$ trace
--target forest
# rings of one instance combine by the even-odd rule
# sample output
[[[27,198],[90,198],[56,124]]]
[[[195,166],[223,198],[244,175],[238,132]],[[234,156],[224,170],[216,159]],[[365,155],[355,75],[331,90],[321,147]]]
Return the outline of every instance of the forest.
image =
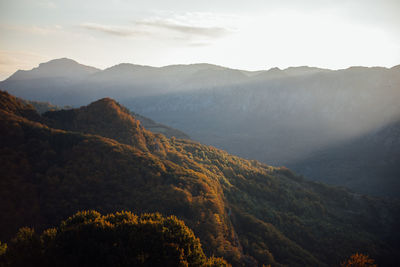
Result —
[[[146,130],[130,111],[112,99],[104,98],[77,109],[47,111],[41,116],[32,106],[5,92],[0,92],[0,199],[0,239],[2,247],[1,261],[25,260],[21,255],[37,260],[45,259],[51,266],[58,259],[64,259],[67,248],[79,253],[93,246],[89,242],[97,243],[100,251],[115,245],[115,253],[133,253],[135,257],[127,259],[122,256],[116,259],[114,254],[105,255],[101,262],[138,261],[145,266],[151,266],[157,259],[166,262],[179,259],[181,266],[215,265],[252,266],[338,266],[356,252],[368,255],[380,266],[396,266],[400,249],[399,234],[400,205],[397,201],[366,196],[343,188],[310,181],[284,167],[274,167],[252,160],[245,160],[218,149],[185,139],[170,138]],[[146,247],[142,244],[143,251],[120,251],[120,242],[140,242],[157,240],[156,257],[145,258],[155,251],[144,251]],[[76,247],[76,236],[96,232],[102,243],[88,239]],[[148,229],[149,238],[136,235],[137,239],[130,239],[124,231],[140,231],[137,229]],[[40,251],[29,250],[33,242],[38,242]],[[74,257],[65,259],[64,263],[73,263]],[[166,256],[161,251],[172,251]],[[168,255],[179,255],[171,260]],[[24,253],[27,248],[32,254]]]
[[[44,230],[40,235],[30,228],[21,228],[0,258],[6,266],[137,266],[229,266],[223,259],[214,257],[208,258],[204,255],[199,239],[195,237],[192,230],[174,216],[164,217],[158,213],[137,215],[125,211],[103,216],[95,210],[78,212],[61,223],[56,227]]]

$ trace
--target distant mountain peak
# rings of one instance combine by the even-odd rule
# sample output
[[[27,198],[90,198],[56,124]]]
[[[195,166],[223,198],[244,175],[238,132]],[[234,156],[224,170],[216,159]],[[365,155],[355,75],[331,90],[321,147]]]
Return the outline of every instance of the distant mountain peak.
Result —
[[[19,70],[7,79],[10,80],[24,80],[42,78],[68,78],[73,79],[83,77],[99,71],[101,70],[94,67],[83,65],[79,63],[74,60],[67,58],[60,58],[58,59],[54,59],[44,63],[40,63],[39,66],[30,70]]]
[[[289,67],[285,69],[284,70],[284,71],[299,70],[305,71],[308,70],[323,70],[321,69],[316,67],[304,66],[291,66],[293,67]]]
[[[197,63],[193,64],[190,64],[186,66],[193,67],[205,68],[212,69],[229,69],[229,68],[218,65],[207,63]]]
[[[393,70],[400,70],[400,64],[398,65],[396,65],[391,68]]]
[[[288,75],[284,71],[277,67],[273,67],[266,71],[263,71],[255,75],[256,79],[263,80],[273,79],[277,79],[282,78],[287,76]]]
[[[308,75],[323,72],[328,72],[332,70],[314,67],[306,66],[298,66],[296,67],[289,67],[283,70],[286,73],[292,76]]]
[[[92,73],[93,72],[99,71],[100,70],[94,67],[83,65],[72,59],[66,58],[60,58],[58,59],[54,59],[44,63],[39,64],[39,66],[32,70],[39,69],[52,68],[52,69],[56,68],[64,71],[69,72],[72,70],[78,70]]]
[[[44,65],[51,64],[76,64],[81,65],[78,62],[72,59],[64,57],[64,58],[53,59],[47,62],[40,63],[39,66],[39,67]]]
[[[133,71],[145,69],[155,69],[155,67],[144,65],[135,64],[129,63],[121,63],[116,65],[115,65],[104,70],[105,71],[107,72],[112,71]]]
[[[274,67],[272,68],[271,68],[267,71],[270,72],[281,72],[282,70],[278,67]]]

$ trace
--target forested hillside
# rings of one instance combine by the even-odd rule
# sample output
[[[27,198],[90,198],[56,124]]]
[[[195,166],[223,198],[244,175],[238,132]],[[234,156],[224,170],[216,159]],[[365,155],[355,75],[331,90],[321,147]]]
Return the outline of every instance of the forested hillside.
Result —
[[[172,137],[180,138],[185,139],[191,139],[188,135],[179,130],[156,122],[149,118],[133,112],[130,112],[136,120],[139,120],[142,126],[154,133],[161,133],[167,137],[171,138]],[[36,111],[40,114],[46,113],[48,111],[67,110],[73,108],[70,106],[66,106],[62,107],[54,105],[48,102],[34,101],[28,101],[23,99],[19,99],[26,104],[31,105],[36,109]]]
[[[358,66],[335,70],[303,66],[283,69],[273,68],[268,70],[248,71],[207,64],[173,65],[162,67],[154,67],[123,63],[102,70],[86,66],[67,58],[62,58],[43,63],[31,70],[19,71],[0,83],[0,87],[12,94],[25,99],[51,102],[56,105],[68,105],[76,107],[107,97],[115,99],[132,111],[152,120],[148,120],[136,115],[146,129],[172,137],[192,139],[225,150],[231,154],[250,159],[255,159],[274,166],[290,166],[308,175],[310,179],[324,182],[328,181],[338,185],[347,186],[359,193],[369,193],[383,197],[398,197],[398,192],[391,189],[399,187],[395,180],[381,177],[390,169],[397,173],[396,162],[391,164],[393,153],[377,147],[383,157],[382,164],[363,164],[371,159],[378,163],[378,157],[367,141],[352,145],[352,156],[362,155],[365,160],[358,162],[364,166],[354,167],[359,163],[347,160],[336,160],[332,172],[332,165],[314,159],[314,155],[334,160],[340,147],[390,126],[400,120],[400,66],[387,67],[364,67]],[[381,138],[381,145],[397,136]],[[358,182],[348,182],[349,175]]]
[[[102,99],[82,108],[63,111],[50,111],[41,116],[31,107],[5,92],[0,93],[0,174],[0,217],[0,240],[5,243],[23,226],[33,227],[38,231],[54,226],[78,211],[93,209],[105,214],[128,209],[135,213],[158,212],[166,216],[175,215],[194,231],[195,235],[199,237],[206,256],[221,256],[236,266],[270,264],[274,266],[329,266],[336,265],[355,252],[367,253],[383,266],[396,265],[399,249],[399,204],[393,201],[377,199],[350,192],[344,189],[308,181],[285,168],[272,167],[255,161],[249,161],[231,155],[221,150],[192,141],[166,137],[146,130],[130,115],[129,111],[111,99]]]
[[[30,228],[21,228],[12,240],[4,253],[0,253],[0,266],[42,266],[46,267],[59,266],[100,266],[105,267],[122,266],[198,266],[217,267],[229,266],[223,259],[214,257],[208,258],[204,255],[199,239],[194,236],[193,231],[186,226],[182,221],[173,216],[166,218],[157,213],[138,216],[130,212],[117,212],[113,214],[102,215],[94,210],[76,213],[56,227],[47,229],[41,234]]]

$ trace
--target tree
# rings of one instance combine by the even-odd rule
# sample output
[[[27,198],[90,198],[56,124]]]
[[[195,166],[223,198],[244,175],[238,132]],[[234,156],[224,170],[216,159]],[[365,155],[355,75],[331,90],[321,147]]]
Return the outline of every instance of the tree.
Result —
[[[199,239],[194,234],[183,222],[174,216],[164,217],[157,213],[138,215],[125,211],[103,216],[95,211],[83,211],[77,213],[60,224],[57,228],[47,229],[39,236],[31,228],[22,228],[12,241],[4,256],[6,266],[25,266],[36,263],[42,266],[167,266],[229,266],[224,259],[212,257],[208,259],[203,252]]]
[[[369,258],[369,256],[361,253],[356,253],[352,255],[351,254],[350,258],[341,264],[341,267],[377,267],[377,266],[374,262],[374,260]]]

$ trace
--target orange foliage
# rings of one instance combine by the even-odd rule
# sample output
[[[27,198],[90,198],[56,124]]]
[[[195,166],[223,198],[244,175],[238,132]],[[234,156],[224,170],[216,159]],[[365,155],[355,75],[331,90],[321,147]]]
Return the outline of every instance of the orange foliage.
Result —
[[[369,258],[369,256],[361,253],[354,253],[356,254],[351,255],[351,257],[346,261],[341,264],[341,267],[377,267],[377,266],[374,262],[374,260]]]

